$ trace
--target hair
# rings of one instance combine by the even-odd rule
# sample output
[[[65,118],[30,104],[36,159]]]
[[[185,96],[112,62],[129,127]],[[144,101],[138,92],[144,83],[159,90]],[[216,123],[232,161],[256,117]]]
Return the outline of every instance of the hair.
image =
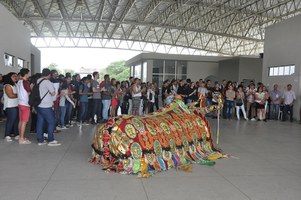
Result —
[[[16,83],[10,78],[14,75],[17,75],[17,73],[13,72],[9,72],[11,73],[6,74],[3,78],[4,85],[8,84],[14,86]]]
[[[240,88],[244,89],[242,88],[244,88],[243,85],[239,84],[241,85],[238,85],[237,90]]]
[[[109,77],[108,73],[107,75],[106,73],[104,76],[104,79],[108,79]]]
[[[134,83],[138,80],[140,79],[138,78],[134,78],[134,82],[133,80]]]
[[[52,77],[55,73],[59,73],[58,72],[56,69],[52,69],[54,70],[51,70],[51,75]]]
[[[70,72],[66,72],[65,75],[66,78],[71,77],[71,73]]]
[[[50,70],[51,69],[45,68],[42,70],[42,76],[47,76],[51,74],[52,74]]]
[[[114,81],[116,86],[117,84],[116,79],[114,78],[112,78],[111,80],[111,84],[112,86]]]
[[[100,73],[96,71],[94,72],[93,72],[92,76],[93,74],[93,77],[94,79],[96,75]]]
[[[38,79],[42,77],[42,74],[41,73],[37,73],[31,76],[31,80],[30,83],[32,84],[36,84]]]
[[[20,73],[21,77],[23,77],[27,74],[28,74],[30,70],[26,68],[21,68],[23,69],[20,69],[19,75]]]
[[[67,80],[61,80],[62,85],[61,88],[62,89],[67,89],[68,87]]]

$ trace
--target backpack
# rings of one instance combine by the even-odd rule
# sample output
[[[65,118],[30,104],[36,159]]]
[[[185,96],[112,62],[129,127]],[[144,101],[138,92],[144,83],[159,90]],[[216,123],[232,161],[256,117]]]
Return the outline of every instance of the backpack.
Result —
[[[31,92],[29,96],[29,105],[34,107],[38,106],[45,97],[46,96],[48,92],[41,98],[40,93],[39,87],[40,85],[45,79],[42,79],[39,83],[34,85]]]

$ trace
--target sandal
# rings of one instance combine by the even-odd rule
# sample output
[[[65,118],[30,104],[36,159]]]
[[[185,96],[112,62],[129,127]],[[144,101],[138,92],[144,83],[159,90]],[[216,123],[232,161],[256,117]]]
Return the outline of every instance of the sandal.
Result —
[[[23,140],[19,140],[19,144],[30,144],[32,143],[28,140],[27,139]]]

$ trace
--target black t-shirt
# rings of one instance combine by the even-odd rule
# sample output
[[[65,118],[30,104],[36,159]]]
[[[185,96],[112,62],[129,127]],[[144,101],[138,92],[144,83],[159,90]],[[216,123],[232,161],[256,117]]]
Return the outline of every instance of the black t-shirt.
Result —
[[[213,96],[212,101],[216,103],[218,102],[214,99],[218,99],[218,98],[221,93],[221,90],[218,88],[219,89],[213,88],[212,93],[212,98]]]

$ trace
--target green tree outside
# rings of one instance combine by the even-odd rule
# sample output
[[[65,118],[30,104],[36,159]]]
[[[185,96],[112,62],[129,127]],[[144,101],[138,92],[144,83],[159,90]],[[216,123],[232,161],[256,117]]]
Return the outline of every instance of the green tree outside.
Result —
[[[100,79],[102,79],[105,74],[109,74],[110,76],[110,78],[114,78],[119,81],[128,80],[130,75],[130,67],[126,66],[125,67],[125,62],[124,60],[122,61],[117,61],[113,62],[108,66],[104,69],[100,71]]]

